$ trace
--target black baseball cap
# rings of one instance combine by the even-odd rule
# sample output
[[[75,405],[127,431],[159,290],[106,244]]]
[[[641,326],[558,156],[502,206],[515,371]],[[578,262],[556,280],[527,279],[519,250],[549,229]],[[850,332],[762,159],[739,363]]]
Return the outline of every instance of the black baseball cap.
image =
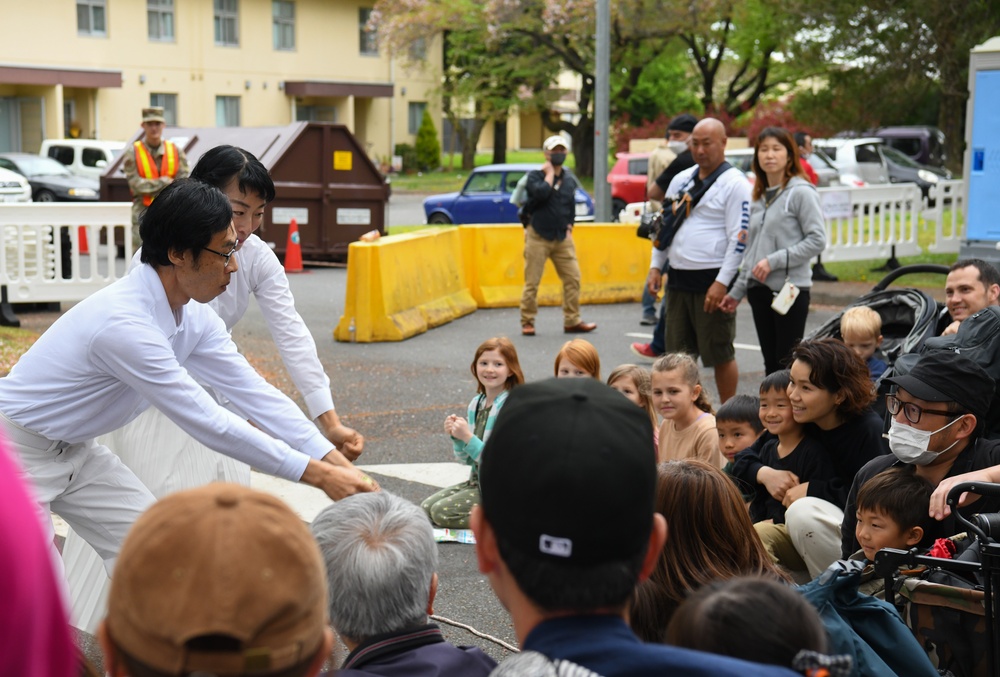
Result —
[[[931,402],[954,402],[960,407],[973,414],[982,422],[988,414],[995,389],[995,381],[979,364],[960,354],[944,350],[938,350],[921,356],[908,374],[888,378],[885,382],[898,386],[917,398]]]
[[[682,131],[690,133],[692,132],[698,121],[696,117],[688,113],[684,113],[673,118],[668,124],[667,131],[673,130]]]
[[[550,379],[513,388],[502,408],[482,454],[480,481],[483,514],[498,537],[525,556],[575,566],[588,566],[628,560],[644,552],[651,533],[655,502],[656,462],[651,423],[645,411],[595,379]]]

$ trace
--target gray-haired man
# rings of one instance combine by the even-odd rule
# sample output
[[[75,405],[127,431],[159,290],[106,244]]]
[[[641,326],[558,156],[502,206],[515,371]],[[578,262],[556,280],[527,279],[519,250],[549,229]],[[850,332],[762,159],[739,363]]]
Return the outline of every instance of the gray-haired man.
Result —
[[[324,509],[312,524],[312,530],[320,546],[327,569],[331,623],[351,652],[336,675],[403,677],[487,676],[497,664],[476,647],[457,647],[445,641],[438,627],[428,622],[438,584],[437,574],[438,554],[430,523],[419,507],[397,496],[385,492],[358,500],[342,500]]]

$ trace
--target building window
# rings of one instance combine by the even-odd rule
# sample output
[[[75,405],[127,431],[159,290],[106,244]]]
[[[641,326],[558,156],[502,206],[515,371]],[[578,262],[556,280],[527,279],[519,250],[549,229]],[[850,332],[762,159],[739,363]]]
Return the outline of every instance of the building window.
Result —
[[[412,135],[416,135],[421,125],[424,113],[427,107],[426,102],[410,102],[408,105],[408,133]]]
[[[78,34],[94,36],[107,36],[106,19],[106,0],[76,0],[77,12]]]
[[[147,12],[148,38],[153,41],[165,41],[169,42],[174,40],[174,0],[147,0]]]
[[[378,55],[377,36],[375,28],[369,26],[372,12],[372,8],[359,8],[359,23],[360,53],[363,55]]]
[[[427,51],[426,40],[424,37],[419,37],[412,42],[409,48],[409,58],[413,61],[420,61],[425,60]]]
[[[318,105],[304,105],[296,107],[296,121],[305,121],[328,122],[334,123],[337,122],[337,112],[336,107],[332,106]]]
[[[240,97],[236,96],[216,96],[216,124],[220,127],[236,127],[240,126]]]
[[[169,126],[177,126],[177,95],[172,93],[150,93],[150,105],[164,108],[164,114],[165,124]]]
[[[239,46],[238,21],[238,0],[214,0],[214,37],[216,45],[225,46]]]
[[[295,50],[295,7],[294,2],[287,0],[273,0],[272,5],[273,27],[273,45],[275,50]]]

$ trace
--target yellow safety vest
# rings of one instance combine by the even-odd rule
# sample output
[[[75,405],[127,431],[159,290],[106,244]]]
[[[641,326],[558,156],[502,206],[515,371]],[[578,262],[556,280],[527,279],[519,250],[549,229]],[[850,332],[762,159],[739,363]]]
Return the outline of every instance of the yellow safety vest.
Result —
[[[157,168],[154,158],[141,140],[134,143],[136,165],[138,173],[142,178],[153,179],[163,176],[175,177],[179,164],[179,157],[177,148],[172,142],[163,140],[164,150],[161,160],[161,166]],[[143,195],[143,204],[147,207],[152,203],[154,196]]]

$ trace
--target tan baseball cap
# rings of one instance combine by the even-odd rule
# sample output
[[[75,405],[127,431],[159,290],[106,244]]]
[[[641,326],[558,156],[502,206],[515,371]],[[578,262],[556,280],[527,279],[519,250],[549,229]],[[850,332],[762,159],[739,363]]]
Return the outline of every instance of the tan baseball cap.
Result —
[[[214,483],[197,489],[175,493],[157,502],[137,520],[124,542],[116,564],[110,591],[106,628],[113,643],[126,654],[152,668],[171,674],[201,671],[222,675],[238,675],[254,671],[275,671],[295,666],[317,655],[328,623],[326,574],[319,549],[305,524],[284,503],[270,495],[234,484]],[[229,651],[207,651],[190,641],[207,636],[223,636],[235,640],[239,648]]]
[[[142,109],[142,122],[165,122],[164,111],[164,107],[148,107]]]
[[[543,150],[551,150],[559,146],[566,148],[568,148],[567,142],[561,135],[552,135],[543,141]]]

